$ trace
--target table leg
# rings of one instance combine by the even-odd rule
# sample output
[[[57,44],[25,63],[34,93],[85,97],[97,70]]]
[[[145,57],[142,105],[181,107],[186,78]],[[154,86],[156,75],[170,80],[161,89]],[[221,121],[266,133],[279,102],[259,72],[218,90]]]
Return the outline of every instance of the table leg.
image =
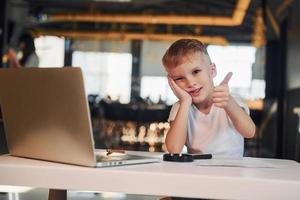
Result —
[[[48,200],[67,200],[67,190],[61,190],[53,189],[49,189],[49,191]]]

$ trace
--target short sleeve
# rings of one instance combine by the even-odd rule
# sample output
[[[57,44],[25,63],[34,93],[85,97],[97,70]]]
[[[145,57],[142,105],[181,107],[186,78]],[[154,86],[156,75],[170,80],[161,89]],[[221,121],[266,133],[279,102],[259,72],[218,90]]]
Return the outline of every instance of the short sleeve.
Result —
[[[24,65],[24,67],[29,68],[34,67],[38,67],[39,63],[39,59],[37,55],[34,53],[32,53],[28,58]]]
[[[231,95],[235,100],[240,107],[244,110],[245,110],[245,112],[249,115],[250,115],[250,111],[248,107],[244,101],[237,95],[235,94],[231,94]]]
[[[172,107],[169,115],[168,122],[174,121],[175,118],[179,108],[180,102],[179,104],[179,100],[178,102],[174,103]]]

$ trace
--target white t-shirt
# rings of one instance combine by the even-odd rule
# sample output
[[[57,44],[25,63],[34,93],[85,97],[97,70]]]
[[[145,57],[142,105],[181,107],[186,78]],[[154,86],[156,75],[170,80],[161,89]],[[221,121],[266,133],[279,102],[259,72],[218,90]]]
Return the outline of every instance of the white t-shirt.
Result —
[[[189,153],[210,153],[217,157],[230,157],[234,158],[243,157],[244,149],[244,139],[242,135],[236,130],[232,122],[229,117],[226,113],[224,109],[217,107],[213,105],[209,113],[205,114],[199,111],[196,106],[192,104],[189,111],[188,118],[188,132],[186,144]],[[176,102],[173,106],[170,113],[168,121],[173,121],[175,118],[179,108],[179,102]],[[240,99],[235,96],[233,96],[237,103],[249,114],[249,109]]]
[[[31,54],[30,54],[25,63],[24,62],[24,67],[29,68],[35,67],[39,67],[39,59],[36,53],[35,52]]]

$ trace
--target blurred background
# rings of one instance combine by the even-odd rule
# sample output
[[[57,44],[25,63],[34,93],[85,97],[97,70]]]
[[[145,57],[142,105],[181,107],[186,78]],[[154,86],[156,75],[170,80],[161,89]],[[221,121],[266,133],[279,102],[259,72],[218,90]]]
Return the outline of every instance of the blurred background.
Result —
[[[176,40],[182,38],[196,38],[205,43],[212,60],[217,66],[218,74],[214,81],[217,85],[229,71],[233,72],[233,76],[229,84],[231,92],[240,95],[250,108],[251,116],[257,127],[257,132],[254,138],[245,140],[245,156],[294,159],[300,162],[300,127],[298,118],[300,103],[300,61],[299,57],[300,25],[300,15],[297,11],[300,7],[300,2],[291,0],[155,0],[147,1],[135,0],[2,0],[0,8],[0,40],[1,68],[9,67],[10,64],[6,54],[9,49],[13,49],[18,57],[22,57],[18,42],[23,32],[28,32],[34,37],[35,51],[39,59],[38,67],[80,67],[83,71],[90,108],[96,148],[111,148],[148,151],[165,151],[164,139],[169,127],[167,120],[171,106],[177,100],[168,86],[166,75],[161,62],[161,58],[168,47]],[[3,124],[1,121],[0,146],[0,153],[7,153]]]

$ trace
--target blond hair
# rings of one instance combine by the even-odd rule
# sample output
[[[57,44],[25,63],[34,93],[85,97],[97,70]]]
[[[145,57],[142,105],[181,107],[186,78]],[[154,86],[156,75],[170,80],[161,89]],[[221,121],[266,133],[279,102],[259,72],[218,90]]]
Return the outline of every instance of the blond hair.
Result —
[[[211,63],[211,61],[208,53],[204,44],[198,40],[194,39],[181,39],[176,41],[167,49],[167,50],[162,59],[162,61],[163,65],[167,68],[172,68],[177,66],[181,64],[184,60],[184,58],[191,53],[202,52],[205,57],[207,57],[209,63]]]

